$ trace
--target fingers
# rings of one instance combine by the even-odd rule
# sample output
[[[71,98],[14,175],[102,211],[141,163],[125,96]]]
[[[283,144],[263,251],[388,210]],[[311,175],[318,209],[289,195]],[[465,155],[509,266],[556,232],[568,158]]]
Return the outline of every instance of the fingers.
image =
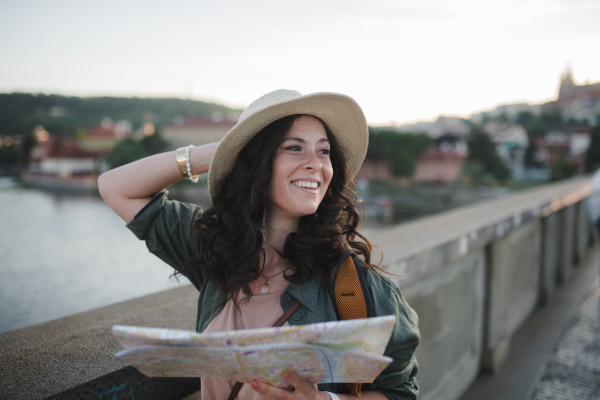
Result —
[[[252,388],[262,395],[265,400],[277,399],[278,400],[293,400],[290,396],[293,392],[286,391],[285,389],[275,387],[265,383],[261,383],[254,381],[250,384]]]
[[[301,376],[294,372],[285,372],[283,378],[295,388],[293,392],[280,388],[275,387],[265,383],[260,383],[255,381],[251,383],[251,387],[264,397],[266,400],[277,399],[283,400],[302,399],[314,399],[317,392],[314,385],[310,384]]]
[[[314,386],[306,381],[306,379],[294,372],[291,371],[284,373],[284,378],[294,387],[296,392],[305,393],[309,394],[310,393],[315,392]]]

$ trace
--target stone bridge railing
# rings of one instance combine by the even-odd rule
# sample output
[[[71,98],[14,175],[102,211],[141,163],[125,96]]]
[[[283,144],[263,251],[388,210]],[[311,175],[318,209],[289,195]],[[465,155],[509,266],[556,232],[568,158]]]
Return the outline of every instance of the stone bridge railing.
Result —
[[[482,371],[496,372],[507,354],[513,335],[536,307],[548,301],[555,287],[568,279],[574,267],[581,261],[591,237],[591,231],[582,202],[589,194],[589,178],[576,178],[445,212],[378,232],[369,239],[382,248],[384,255],[383,266],[390,272],[400,275],[396,280],[410,304],[419,314],[422,340],[417,352],[422,400],[440,399],[457,400]],[[112,338],[111,327],[115,324],[193,329],[196,304],[196,290],[190,285],[0,335],[0,399],[181,399],[199,390],[199,379],[148,378],[112,356],[121,346]]]

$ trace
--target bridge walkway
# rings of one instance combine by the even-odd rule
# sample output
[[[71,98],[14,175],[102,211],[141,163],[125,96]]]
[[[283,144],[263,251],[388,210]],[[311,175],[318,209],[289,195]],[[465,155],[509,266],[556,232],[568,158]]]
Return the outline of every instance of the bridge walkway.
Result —
[[[599,284],[600,256],[598,243],[594,243],[587,253],[584,264],[574,269],[574,273],[570,280],[556,290],[547,306],[538,308],[513,337],[511,349],[506,361],[494,376],[487,374],[479,376],[460,400],[567,400],[600,399],[600,288]]]

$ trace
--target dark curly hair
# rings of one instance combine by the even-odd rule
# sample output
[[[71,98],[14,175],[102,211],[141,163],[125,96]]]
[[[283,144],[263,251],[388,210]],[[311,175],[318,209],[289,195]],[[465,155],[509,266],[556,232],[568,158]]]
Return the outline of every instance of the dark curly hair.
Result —
[[[260,261],[263,250],[263,236],[260,225],[267,202],[267,195],[272,173],[272,168],[275,151],[284,139],[294,121],[303,115],[291,115],[275,121],[257,133],[241,151],[231,171],[220,183],[212,206],[197,217],[193,224],[200,241],[201,254],[185,262],[178,271],[184,275],[190,270],[199,271],[219,289],[223,302],[241,289],[248,300],[252,295],[248,284],[257,279],[263,271]],[[330,144],[330,157],[333,169],[333,176],[326,193],[317,210],[318,218],[311,214],[300,218],[298,231],[290,233],[280,254],[293,265],[293,272],[286,276],[287,281],[300,282],[310,279],[318,268],[325,274],[332,273],[336,263],[350,249],[362,257],[366,267],[382,272],[380,268],[371,264],[372,245],[358,230],[360,215],[356,206],[357,201],[353,179],[347,167],[343,149],[325,123],[321,119]]]

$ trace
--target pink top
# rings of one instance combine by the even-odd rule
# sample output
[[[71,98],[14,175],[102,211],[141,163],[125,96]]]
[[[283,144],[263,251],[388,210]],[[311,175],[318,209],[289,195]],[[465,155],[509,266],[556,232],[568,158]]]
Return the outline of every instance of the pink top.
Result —
[[[283,313],[280,301],[280,297],[286,289],[289,282],[279,276],[269,280],[269,293],[265,294],[253,295],[249,301],[239,303],[241,314],[236,308],[232,300],[228,301],[225,306],[209,324],[204,332],[215,332],[233,330],[271,327]],[[203,399],[218,400],[227,400],[236,382],[220,378],[201,378],[201,391]],[[238,395],[237,399],[262,400],[264,398],[249,386],[246,382]],[[282,326],[289,326],[287,320]],[[252,286],[253,293],[257,292]],[[237,298],[244,298],[243,294]]]

